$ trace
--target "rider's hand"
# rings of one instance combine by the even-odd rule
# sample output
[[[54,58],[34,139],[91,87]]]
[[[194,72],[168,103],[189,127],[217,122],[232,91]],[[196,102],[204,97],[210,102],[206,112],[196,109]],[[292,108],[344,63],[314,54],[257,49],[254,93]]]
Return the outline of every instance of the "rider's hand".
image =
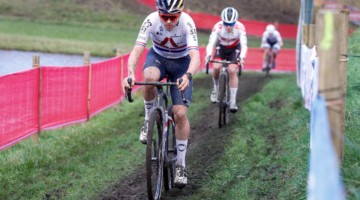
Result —
[[[185,89],[189,87],[190,83],[190,81],[187,75],[185,73],[179,80],[178,78],[177,85],[178,83],[178,88],[180,91],[184,91]],[[181,78],[181,82],[180,84],[180,80]]]
[[[122,87],[123,93],[126,93],[126,88],[130,88],[134,85],[135,81],[135,76],[134,74],[130,74],[129,76],[123,79],[122,83]],[[132,80],[131,85],[129,85],[128,80],[130,77]]]
[[[240,56],[238,59],[238,61],[239,65],[243,66],[245,61],[244,57]]]
[[[207,55],[205,58],[205,64],[207,64],[211,59],[211,55]]]

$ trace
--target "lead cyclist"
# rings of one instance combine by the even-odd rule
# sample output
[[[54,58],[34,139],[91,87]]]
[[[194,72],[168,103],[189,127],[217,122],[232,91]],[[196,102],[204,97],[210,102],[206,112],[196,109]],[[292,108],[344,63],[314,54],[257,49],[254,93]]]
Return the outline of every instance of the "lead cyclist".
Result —
[[[230,111],[235,113],[238,109],[236,102],[236,96],[238,88],[238,77],[236,73],[239,69],[239,64],[243,66],[247,51],[247,39],[245,27],[242,23],[238,21],[238,13],[236,9],[232,7],[228,7],[222,10],[221,17],[221,21],[217,22],[214,26],[211,34],[209,40],[209,42],[206,48],[206,55],[205,62],[209,61],[213,52],[214,47],[216,46],[216,50],[214,55],[214,59],[226,60],[231,61],[231,63],[228,68],[230,79]],[[214,86],[210,98],[211,102],[215,103],[218,99],[218,90],[220,69],[222,65],[214,62],[213,67],[213,74],[212,72]]]
[[[184,6],[184,0],[156,0],[156,11],[147,16],[142,25],[134,46],[130,54],[128,62],[128,77],[123,80],[123,91],[127,87],[131,87],[135,81],[135,70],[139,58],[146,46],[149,37],[152,39],[153,46],[149,51],[147,55],[143,70],[144,81],[160,81],[168,74],[170,81],[175,82],[182,77],[182,82],[178,84],[178,88],[171,86],[170,90],[173,106],[173,111],[176,124],[176,130],[177,158],[175,170],[175,177],[174,184],[178,187],[184,187],[187,183],[187,178],[185,158],[190,130],[190,125],[187,116],[187,111],[191,102],[192,92],[192,77],[198,69],[200,62],[197,34],[195,25],[191,17],[186,13],[182,11]],[[145,114],[144,124],[141,130],[139,139],[142,143],[146,144],[149,119],[155,100],[155,86],[143,86],[143,91]],[[180,91],[184,91],[188,103],[183,102],[181,96]],[[127,84],[127,78],[132,78],[132,85]]]

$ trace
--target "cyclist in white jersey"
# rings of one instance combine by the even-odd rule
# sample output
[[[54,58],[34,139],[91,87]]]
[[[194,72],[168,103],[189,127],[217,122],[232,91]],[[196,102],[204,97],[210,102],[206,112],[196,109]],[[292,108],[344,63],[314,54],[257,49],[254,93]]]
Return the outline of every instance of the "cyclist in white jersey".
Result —
[[[184,4],[183,0],[156,0],[156,5],[157,11],[147,16],[142,25],[134,47],[130,54],[128,62],[128,77],[132,78],[134,85],[135,79],[135,69],[137,62],[147,43],[149,35],[154,46],[149,50],[143,70],[144,81],[158,81],[164,79],[167,74],[171,81],[175,82],[182,77],[182,82],[178,84],[178,88],[171,86],[171,95],[173,106],[173,111],[176,123],[176,132],[177,154],[175,181],[175,186],[182,187],[187,184],[187,178],[185,160],[186,152],[190,130],[190,125],[187,116],[187,111],[190,104],[192,93],[192,75],[195,74],[200,64],[200,59],[197,35],[195,24],[190,16],[182,11]],[[155,90],[154,86],[144,86],[143,91],[145,114],[145,120],[140,135],[140,141],[146,145],[146,136],[149,116],[152,110],[155,99]],[[188,104],[183,102],[179,91],[184,91]],[[127,82],[127,77],[123,81],[123,90],[126,87],[131,87]]]
[[[238,109],[236,102],[236,96],[238,88],[238,78],[237,73],[239,66],[244,64],[244,60],[246,56],[247,52],[247,40],[246,31],[244,25],[238,21],[238,13],[236,9],[232,7],[227,7],[222,11],[221,16],[222,21],[217,22],[213,28],[212,32],[209,39],[209,42],[206,48],[206,63],[210,60],[214,47],[217,47],[214,55],[214,59],[232,61],[228,68],[230,80],[230,111],[235,113]],[[218,98],[218,87],[219,81],[218,81],[220,72],[221,64],[213,63],[213,71],[212,73],[214,86],[211,94],[210,98],[213,103],[217,102]]]
[[[277,54],[283,44],[281,35],[280,34],[276,29],[274,25],[270,24],[266,26],[266,29],[262,36],[261,48],[264,49],[263,60],[263,68],[262,70],[264,71],[266,67],[266,56],[269,50],[272,49],[273,51],[273,66],[270,67],[275,68],[276,64],[275,63]]]

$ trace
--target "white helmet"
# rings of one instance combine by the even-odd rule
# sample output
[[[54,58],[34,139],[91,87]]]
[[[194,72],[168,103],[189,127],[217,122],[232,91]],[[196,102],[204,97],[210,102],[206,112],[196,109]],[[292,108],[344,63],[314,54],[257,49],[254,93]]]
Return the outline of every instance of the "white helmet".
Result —
[[[238,13],[236,9],[232,7],[228,7],[224,9],[221,14],[221,18],[224,23],[230,24],[235,23],[238,19]]]
[[[271,34],[273,34],[274,33],[276,29],[274,25],[270,24],[266,26],[266,31]]]

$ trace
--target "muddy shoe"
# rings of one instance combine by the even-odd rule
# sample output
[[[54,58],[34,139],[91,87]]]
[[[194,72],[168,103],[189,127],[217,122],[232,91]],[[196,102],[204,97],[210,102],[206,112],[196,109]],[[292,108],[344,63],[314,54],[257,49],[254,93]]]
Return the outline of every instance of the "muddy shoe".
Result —
[[[175,168],[175,176],[174,185],[179,188],[182,188],[186,186],[187,184],[187,173],[185,167],[181,166],[182,165],[177,165]]]
[[[230,112],[234,113],[237,112],[238,108],[238,105],[237,107],[236,103],[232,104],[230,104]]]
[[[216,103],[218,100],[218,93],[216,89],[214,88],[213,88],[210,98],[210,99],[212,103]]]
[[[147,136],[149,121],[147,120],[145,120],[141,129],[141,131],[139,139],[141,143],[146,144],[147,142]]]

